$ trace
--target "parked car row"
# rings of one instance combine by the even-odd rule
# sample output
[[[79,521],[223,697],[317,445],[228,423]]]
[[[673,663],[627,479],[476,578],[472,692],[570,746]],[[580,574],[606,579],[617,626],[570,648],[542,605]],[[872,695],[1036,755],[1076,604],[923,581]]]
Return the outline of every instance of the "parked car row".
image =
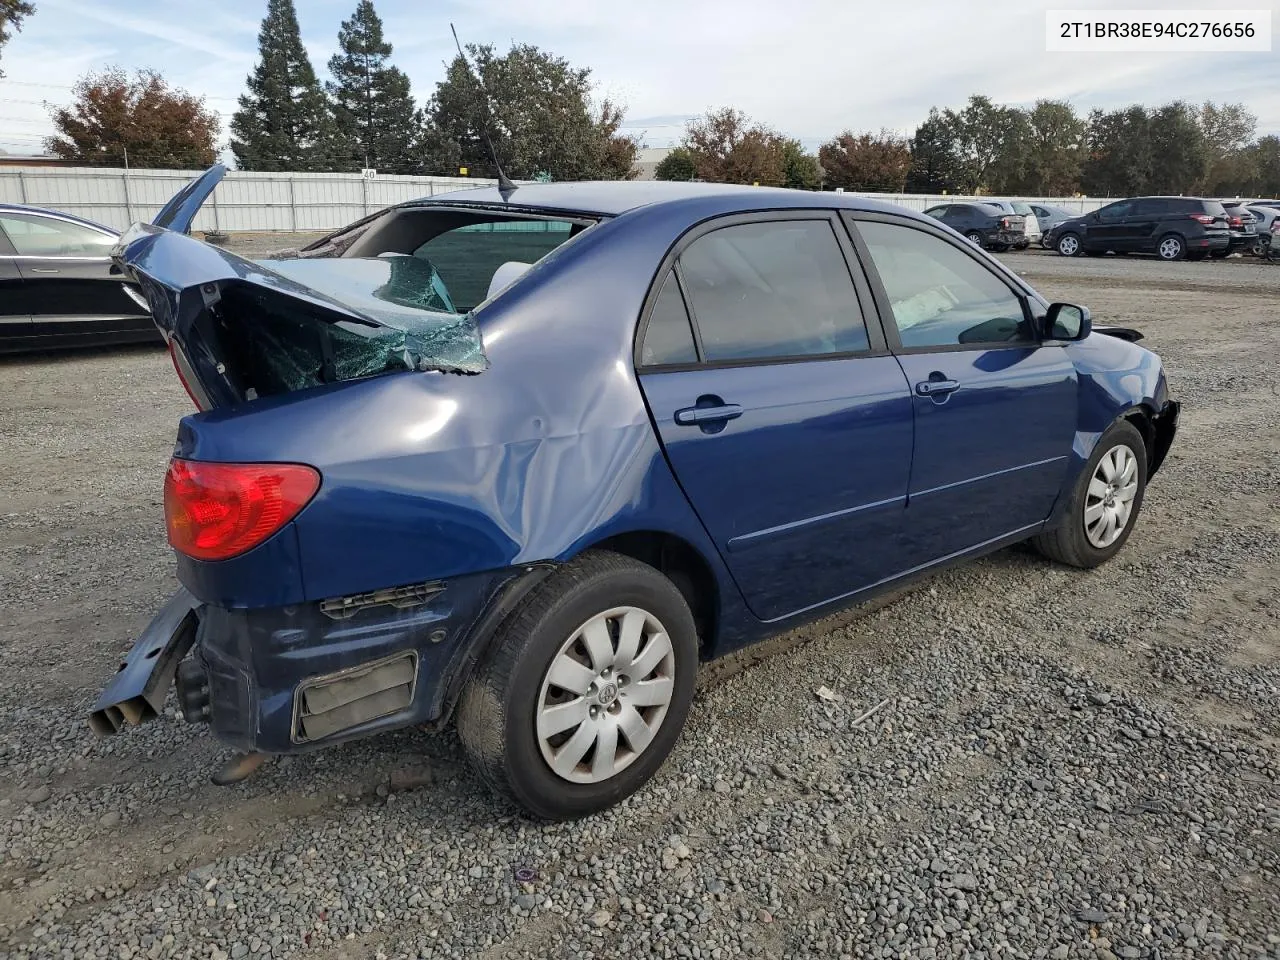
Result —
[[[1226,201],[1189,197],[1138,197],[1116,201],[1090,213],[1058,222],[1045,232],[1044,245],[1064,256],[1101,256],[1108,253],[1153,254],[1164,260],[1200,260],[1206,257],[1223,258],[1237,252],[1265,255],[1270,245],[1277,210],[1263,201],[1234,200]]]
[[[1032,208],[1025,203],[1004,201],[975,201],[936,205],[923,211],[925,215],[936,219],[960,233],[973,243],[983,248],[1001,252],[1011,249],[1025,249],[1032,241],[1040,239],[1041,230]]]

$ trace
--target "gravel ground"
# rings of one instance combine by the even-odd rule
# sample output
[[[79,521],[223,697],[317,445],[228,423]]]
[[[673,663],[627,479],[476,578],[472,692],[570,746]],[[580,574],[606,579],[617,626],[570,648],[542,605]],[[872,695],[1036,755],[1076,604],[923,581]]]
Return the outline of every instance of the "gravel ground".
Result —
[[[977,957],[1121,958],[1280,957],[1280,401],[1280,269],[1247,261],[1165,265],[1135,258],[1075,261],[1033,252],[1006,258],[1049,295],[1090,304],[1099,320],[1139,326],[1168,364],[1174,394],[1185,402],[1181,437],[1151,488],[1136,532],[1118,559],[1092,574],[1057,567],[1018,547],[948,572],[878,604],[825,622],[706,674],[684,738],[654,783],[614,811],[574,825],[534,826],[489,797],[462,764],[454,736],[405,731],[272,765],[236,788],[214,788],[206,778],[224,753],[174,715],[108,740],[92,740],[84,716],[115,662],[175,583],[160,520],[160,479],[186,399],[161,351],[144,349],[0,362],[0,905],[0,957],[479,957]],[[833,703],[814,696],[822,684],[837,692]]]

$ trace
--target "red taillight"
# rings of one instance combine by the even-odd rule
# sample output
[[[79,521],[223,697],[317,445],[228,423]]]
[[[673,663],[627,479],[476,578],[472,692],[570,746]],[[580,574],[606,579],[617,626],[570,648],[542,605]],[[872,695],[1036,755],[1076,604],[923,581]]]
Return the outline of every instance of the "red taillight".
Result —
[[[1192,214],[1191,217],[1203,225],[1210,225],[1214,223],[1215,219],[1213,216],[1204,214]]]
[[[313,467],[297,464],[253,463],[247,464],[201,462],[173,458],[164,481],[164,507],[169,542],[177,551],[199,560],[224,560],[258,546],[284,526],[312,499],[320,485],[320,475]]]
[[[1229,225],[1233,227],[1243,227],[1243,222],[1240,216],[1231,216],[1229,221]]]
[[[1008,229],[1010,225],[1009,217],[1005,217],[1000,220],[1000,225],[1002,229]]]

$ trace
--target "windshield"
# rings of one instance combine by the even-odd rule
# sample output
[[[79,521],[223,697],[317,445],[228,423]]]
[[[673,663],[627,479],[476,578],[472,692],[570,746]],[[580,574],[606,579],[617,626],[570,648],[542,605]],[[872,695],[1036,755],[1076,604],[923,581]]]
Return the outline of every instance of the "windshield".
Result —
[[[1014,212],[1024,216],[1033,216],[1034,214],[1032,209],[1028,204],[1021,202],[1013,202],[1011,205]]]

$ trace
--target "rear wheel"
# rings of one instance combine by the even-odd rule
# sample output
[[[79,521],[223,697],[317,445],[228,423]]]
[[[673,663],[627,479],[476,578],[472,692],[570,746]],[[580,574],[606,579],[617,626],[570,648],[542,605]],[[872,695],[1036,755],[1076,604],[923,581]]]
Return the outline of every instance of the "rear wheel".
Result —
[[[1171,233],[1163,236],[1159,241],[1157,247],[1157,253],[1162,260],[1169,261],[1183,260],[1187,254],[1185,242],[1181,235]]]
[[[1263,239],[1256,239],[1250,244],[1249,251],[1254,257],[1262,257],[1266,254],[1268,245]]]
[[[1077,479],[1064,518],[1058,527],[1034,538],[1034,544],[1044,555],[1059,562],[1082,568],[1096,567],[1116,554],[1127,540],[1140,512],[1147,478],[1147,460],[1144,440],[1136,428],[1127,421],[1121,420],[1113,424],[1099,439],[1089,460]]]
[[[1056,246],[1057,251],[1061,256],[1071,257],[1080,255],[1084,249],[1078,235],[1074,233],[1065,233],[1057,239]]]
[[[581,817],[612,806],[634,792],[656,772],[678,739],[692,700],[697,663],[697,639],[692,615],[680,591],[656,569],[617,554],[593,550],[563,566],[540,585],[500,629],[491,655],[464,688],[457,715],[458,735],[474,768],[491,787],[537,817],[554,820]]]
[[[971,231],[965,234],[966,238],[972,243],[980,247],[983,247],[983,235],[977,231]]]

